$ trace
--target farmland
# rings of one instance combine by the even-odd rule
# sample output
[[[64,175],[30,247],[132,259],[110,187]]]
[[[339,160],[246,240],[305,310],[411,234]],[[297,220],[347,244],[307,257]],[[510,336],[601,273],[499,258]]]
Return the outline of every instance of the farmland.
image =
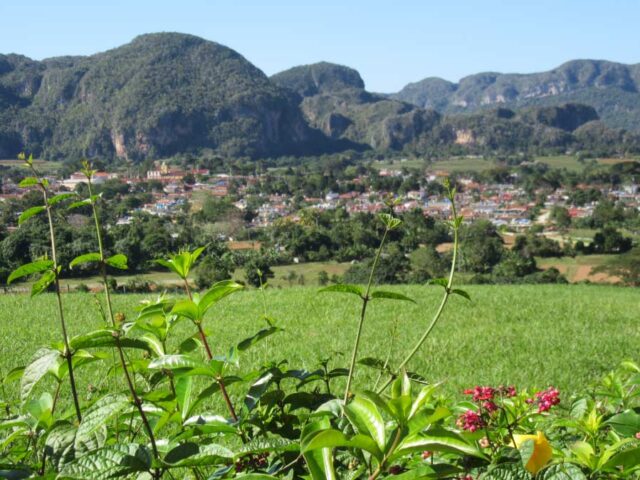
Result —
[[[443,318],[410,368],[432,381],[444,381],[444,391],[454,394],[464,387],[477,384],[513,384],[530,387],[554,385],[565,391],[580,391],[622,360],[636,356],[640,335],[637,325],[638,297],[636,290],[616,287],[580,285],[545,285],[541,286],[467,286],[472,302],[457,297],[453,298]],[[356,326],[359,304],[353,297],[334,293],[318,294],[315,286],[266,290],[267,311],[286,331],[262,342],[241,359],[240,373],[269,362],[287,359],[291,368],[314,369],[322,358],[332,358],[331,366],[344,366]],[[361,355],[384,358],[388,349],[393,348],[392,362],[397,364],[406,347],[422,332],[432,315],[441,294],[437,287],[406,286],[393,288],[416,299],[417,305],[380,300],[369,308]],[[32,300],[26,295],[0,295],[2,374],[26,362],[37,347],[59,339],[54,296],[47,293]],[[226,298],[209,315],[206,325],[217,353],[223,353],[232,345],[261,328],[262,299],[259,291],[251,290]],[[77,335],[103,326],[94,296],[76,293],[64,296],[71,334]],[[136,305],[147,296],[120,295],[115,297],[116,310],[133,317]],[[79,373],[83,391],[103,377],[92,368]],[[375,377],[375,372],[361,367],[356,373],[356,387]],[[181,324],[178,336],[180,340],[193,333],[187,324]],[[395,322],[398,327],[398,339],[392,343],[390,332]]]

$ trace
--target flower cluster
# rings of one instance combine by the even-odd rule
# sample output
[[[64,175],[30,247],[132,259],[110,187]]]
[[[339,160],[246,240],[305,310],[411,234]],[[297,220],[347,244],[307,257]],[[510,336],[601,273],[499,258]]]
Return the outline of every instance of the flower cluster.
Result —
[[[547,389],[536,393],[534,397],[527,400],[528,403],[537,405],[538,409],[538,413],[548,412],[552,407],[558,405],[560,402],[559,392],[555,387],[550,387]]]
[[[517,393],[514,386],[500,386],[496,388],[489,386],[475,386],[474,388],[465,390],[462,392],[466,395],[471,395],[473,401],[479,404],[484,410],[490,414],[498,410],[498,406],[494,400],[496,396],[500,396],[509,398],[514,397]]]
[[[473,401],[478,402],[488,401],[493,399],[497,392],[493,387],[485,386],[477,386],[472,389],[468,389],[463,392],[466,395],[472,395]]]
[[[474,432],[477,430],[486,426],[486,423],[482,417],[478,412],[472,410],[468,410],[460,416],[457,421],[457,425],[461,428],[470,432]]]

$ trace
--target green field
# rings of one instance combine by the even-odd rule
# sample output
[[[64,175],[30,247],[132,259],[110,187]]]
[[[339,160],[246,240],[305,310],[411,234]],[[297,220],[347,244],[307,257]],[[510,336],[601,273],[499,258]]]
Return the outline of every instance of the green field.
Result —
[[[583,162],[579,161],[577,156],[573,155],[558,155],[556,156],[544,156],[536,157],[535,162],[538,163],[544,163],[553,168],[563,168],[571,171],[580,172],[585,169],[586,166],[593,162],[590,159]],[[598,158],[595,162],[600,166],[608,166],[619,163],[637,160],[636,156],[628,158]]]
[[[566,286],[544,285],[540,286],[469,286],[471,302],[455,296],[439,324],[410,368],[432,381],[444,381],[446,392],[455,393],[468,386],[478,384],[512,384],[535,387],[554,385],[565,391],[583,390],[594,380],[626,358],[637,358],[640,339],[638,316],[640,297],[635,289],[582,285]],[[266,290],[268,312],[287,330],[260,343],[241,358],[240,374],[269,361],[287,360],[290,367],[313,369],[320,358],[332,357],[332,365],[345,365],[355,331],[359,305],[354,296],[332,293],[317,294],[317,287]],[[27,295],[0,295],[0,349],[2,374],[26,362],[37,347],[59,339],[54,296],[47,294],[31,300]],[[384,358],[392,343],[389,331],[396,321],[400,330],[393,357],[394,364],[421,333],[431,318],[441,294],[439,287],[406,286],[394,288],[416,299],[417,305],[381,299],[370,306],[361,349],[361,355]],[[209,316],[207,324],[217,354],[223,354],[229,347],[261,327],[262,300],[259,291],[250,290],[225,299]],[[69,294],[64,297],[71,335],[102,327],[94,298],[91,294]],[[89,385],[97,385],[105,379],[106,367],[101,371],[91,367],[80,372],[79,382],[85,395]],[[136,295],[115,296],[116,310],[124,312],[130,319],[135,313],[134,307],[146,296]],[[362,367],[356,373],[356,386],[365,386],[375,373]],[[178,333],[181,340],[193,333],[190,325],[182,323]]]
[[[303,284],[309,286],[318,285],[318,276],[321,271],[325,271],[330,276],[335,275],[342,276],[351,265],[347,262],[343,263],[331,262],[309,262],[303,263],[271,267],[275,277],[268,279],[269,286],[278,287],[286,287]],[[124,285],[133,279],[137,279],[155,283],[161,286],[174,286],[182,284],[171,271],[156,271],[137,275],[120,275],[115,278],[119,285]],[[64,279],[60,282],[63,290],[73,289],[81,284],[91,287],[101,287],[102,279],[96,276],[88,277]],[[232,276],[235,281],[246,281],[244,269],[237,269]],[[26,292],[31,287],[29,282],[22,284],[16,284],[12,289]],[[287,278],[290,272],[294,272],[296,277],[292,284]],[[301,275],[305,280],[300,280]]]
[[[598,254],[592,255],[579,255],[575,257],[547,258],[535,258],[539,268],[546,269],[553,267],[557,268],[566,277],[568,281],[574,283],[588,280],[592,282],[614,282],[618,280],[610,277],[605,273],[594,273],[592,270],[610,262],[616,255]]]

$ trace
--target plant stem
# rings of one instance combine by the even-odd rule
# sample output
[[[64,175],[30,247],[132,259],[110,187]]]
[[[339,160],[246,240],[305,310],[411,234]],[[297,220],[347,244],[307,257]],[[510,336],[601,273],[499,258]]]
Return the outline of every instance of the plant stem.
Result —
[[[71,349],[69,343],[62,301],[60,289],[57,253],[51,206],[49,202],[48,190],[42,181],[40,185],[42,191],[49,228],[50,241],[54,275],[54,282],[61,329],[65,349],[64,356],[66,360],[68,368],[70,385],[76,416],[78,422],[81,422],[82,418],[78,395],[76,385],[72,359]],[[30,168],[36,177],[40,178],[38,173],[31,164]]]
[[[51,413],[52,417],[55,412],[61,388],[62,382],[58,382],[54,395],[51,409]],[[47,450],[45,447],[43,454],[42,462],[40,472],[40,476],[44,476],[46,470]]]
[[[375,480],[383,472],[386,467],[386,464],[389,458],[394,452],[400,442],[402,435],[402,428],[397,426],[396,433],[393,443],[388,451],[379,464],[375,471],[370,475],[369,480]]]
[[[238,417],[223,380],[220,376],[216,380],[220,388],[220,390],[226,404],[228,410],[234,422],[238,422]],[[195,322],[199,335],[204,346],[208,360],[211,361],[213,357],[206,335],[200,322]],[[188,282],[187,278],[183,278],[186,292],[190,300],[193,300],[192,294]]]
[[[385,227],[385,231],[374,259],[370,273],[366,290],[364,295],[362,298],[362,305],[360,317],[350,364],[344,396],[344,405],[346,406],[349,397],[349,393],[353,378],[361,336],[367,308],[370,298],[369,296],[373,281],[374,275],[389,229]]]
[[[149,437],[154,457],[157,461],[160,458],[153,431],[142,406],[142,402],[136,392],[127,364],[120,339],[120,330],[118,329],[114,333],[116,347],[127,384],[135,405]],[[99,218],[96,203],[93,198],[91,175],[87,175],[88,181],[88,186],[99,249],[101,274],[104,285],[107,308],[112,328],[118,328],[115,320],[109,286],[107,279],[105,257]],[[157,471],[154,477],[157,478]]]
[[[378,389],[377,393],[380,394],[391,384],[393,380],[411,360],[421,347],[428,337],[440,318],[450,296],[456,266],[459,246],[459,227],[457,226],[457,211],[452,197],[451,201],[452,207],[452,213],[454,225],[454,240],[453,253],[451,265],[447,283],[440,305],[427,329],[410,352],[396,369],[396,373],[392,376]]]

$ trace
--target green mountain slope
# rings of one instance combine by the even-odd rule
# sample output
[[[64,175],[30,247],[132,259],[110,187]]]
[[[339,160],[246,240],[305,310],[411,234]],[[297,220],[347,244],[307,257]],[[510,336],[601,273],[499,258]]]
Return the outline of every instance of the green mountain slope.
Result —
[[[593,106],[602,120],[610,127],[640,130],[640,64],[628,65],[605,61],[589,60],[574,60],[566,63],[550,71],[530,74],[503,74],[490,72],[473,75],[463,78],[457,84],[437,78],[429,78],[408,85],[399,92],[389,96],[425,108],[434,108],[445,113],[470,112],[500,106],[515,108],[530,106],[550,106],[568,103],[580,103]]]
[[[261,156],[305,151],[322,142],[322,136],[312,131],[302,119],[294,95],[272,83],[263,73],[230,48],[189,35],[163,33],[139,36],[127,45],[89,57],[70,57],[34,62],[24,58],[0,57],[0,101],[5,104],[0,115],[0,155],[15,154],[16,138],[23,148],[49,158],[72,156],[115,156],[132,159],[210,148],[229,155]]]

